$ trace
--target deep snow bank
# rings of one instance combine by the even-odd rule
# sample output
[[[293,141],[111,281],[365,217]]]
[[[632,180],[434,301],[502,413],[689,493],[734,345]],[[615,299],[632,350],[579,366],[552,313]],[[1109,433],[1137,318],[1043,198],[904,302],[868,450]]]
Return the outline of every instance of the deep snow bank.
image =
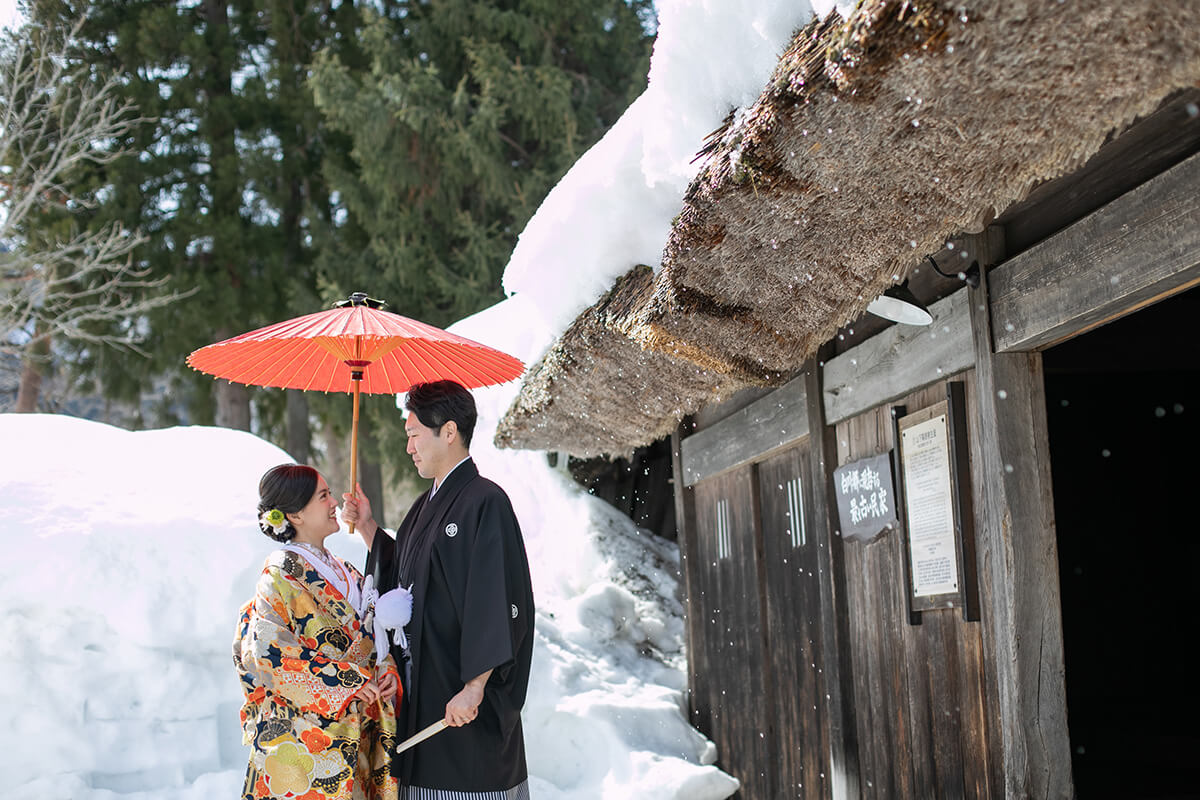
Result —
[[[236,609],[251,593],[257,572],[272,544],[253,526],[257,482],[265,468],[289,460],[284,452],[248,434],[213,428],[182,428],[132,433],[100,424],[53,415],[0,415],[0,539],[9,565],[0,584],[0,636],[9,647],[0,662],[1,756],[11,798],[236,797],[246,757],[236,722],[240,695],[229,654]],[[533,790],[538,798],[722,798],[732,793],[737,783],[711,766],[713,747],[687,724],[682,710],[681,611],[675,598],[675,555],[669,546],[646,547],[630,521],[581,490],[534,453],[497,453],[483,443],[476,446],[483,471],[511,490],[528,542],[539,607],[533,681],[525,715]],[[356,538],[334,535],[332,547],[360,564],[365,554]]]

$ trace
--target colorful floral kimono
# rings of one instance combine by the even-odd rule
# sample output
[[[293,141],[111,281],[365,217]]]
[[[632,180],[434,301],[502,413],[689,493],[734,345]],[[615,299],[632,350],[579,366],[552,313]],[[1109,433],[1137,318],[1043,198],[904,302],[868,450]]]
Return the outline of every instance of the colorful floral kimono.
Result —
[[[264,798],[295,798],[299,800],[396,800],[398,782],[390,775],[389,756],[395,745],[396,723],[391,700],[369,705],[353,696],[366,681],[397,670],[390,654],[378,672],[369,616],[362,621],[349,601],[299,554],[283,549],[269,555],[252,600],[243,607],[234,646],[234,659],[246,698],[241,714],[245,743],[253,747],[243,792],[245,800]],[[350,565],[341,561],[351,579],[361,585],[362,575]]]

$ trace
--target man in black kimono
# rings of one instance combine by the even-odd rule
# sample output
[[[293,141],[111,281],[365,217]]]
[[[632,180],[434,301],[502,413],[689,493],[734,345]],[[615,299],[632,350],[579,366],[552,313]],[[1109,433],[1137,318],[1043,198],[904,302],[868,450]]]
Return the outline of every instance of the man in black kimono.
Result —
[[[393,654],[405,675],[398,739],[402,740],[441,718],[451,727],[393,759],[393,771],[401,783],[401,798],[416,800],[523,800],[528,797],[527,773],[520,714],[526,696],[533,643],[534,606],[527,559],[519,526],[507,495],[498,485],[480,476],[467,451],[476,421],[475,401],[465,388],[451,380],[415,385],[406,396],[408,449],[421,477],[434,480],[432,488],[415,501],[393,539],[375,524],[366,497],[347,495],[342,519],[355,523],[370,551],[364,573],[374,575],[380,594],[401,585],[413,594],[412,619],[405,628],[409,647],[392,646]]]

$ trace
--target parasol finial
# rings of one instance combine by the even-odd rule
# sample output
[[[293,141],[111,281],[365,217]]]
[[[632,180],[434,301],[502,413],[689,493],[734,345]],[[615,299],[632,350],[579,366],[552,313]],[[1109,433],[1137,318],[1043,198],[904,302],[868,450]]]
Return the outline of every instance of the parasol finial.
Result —
[[[347,300],[335,302],[332,307],[341,308],[359,306],[363,306],[374,309],[382,309],[387,305],[386,301],[370,298],[366,293],[360,292],[353,292]]]

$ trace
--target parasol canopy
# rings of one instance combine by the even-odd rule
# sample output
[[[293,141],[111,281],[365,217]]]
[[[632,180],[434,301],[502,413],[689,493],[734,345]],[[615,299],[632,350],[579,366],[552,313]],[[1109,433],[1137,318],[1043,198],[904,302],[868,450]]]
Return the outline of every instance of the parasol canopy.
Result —
[[[314,391],[353,393],[351,444],[351,489],[357,486],[357,439],[360,393],[399,394],[418,383],[450,379],[469,389],[507,382],[520,376],[525,368],[517,358],[467,338],[384,310],[384,303],[357,292],[332,309],[288,320],[203,347],[189,354],[186,363],[194,369],[236,383]]]
[[[357,293],[336,308],[284,321],[200,348],[187,357],[187,365],[202,372],[237,383],[313,391],[356,392],[354,372],[361,372],[360,391],[372,394],[401,394],[417,383],[451,378],[469,389],[501,383],[520,377],[525,366],[512,356],[472,340],[382,309],[380,302]]]

